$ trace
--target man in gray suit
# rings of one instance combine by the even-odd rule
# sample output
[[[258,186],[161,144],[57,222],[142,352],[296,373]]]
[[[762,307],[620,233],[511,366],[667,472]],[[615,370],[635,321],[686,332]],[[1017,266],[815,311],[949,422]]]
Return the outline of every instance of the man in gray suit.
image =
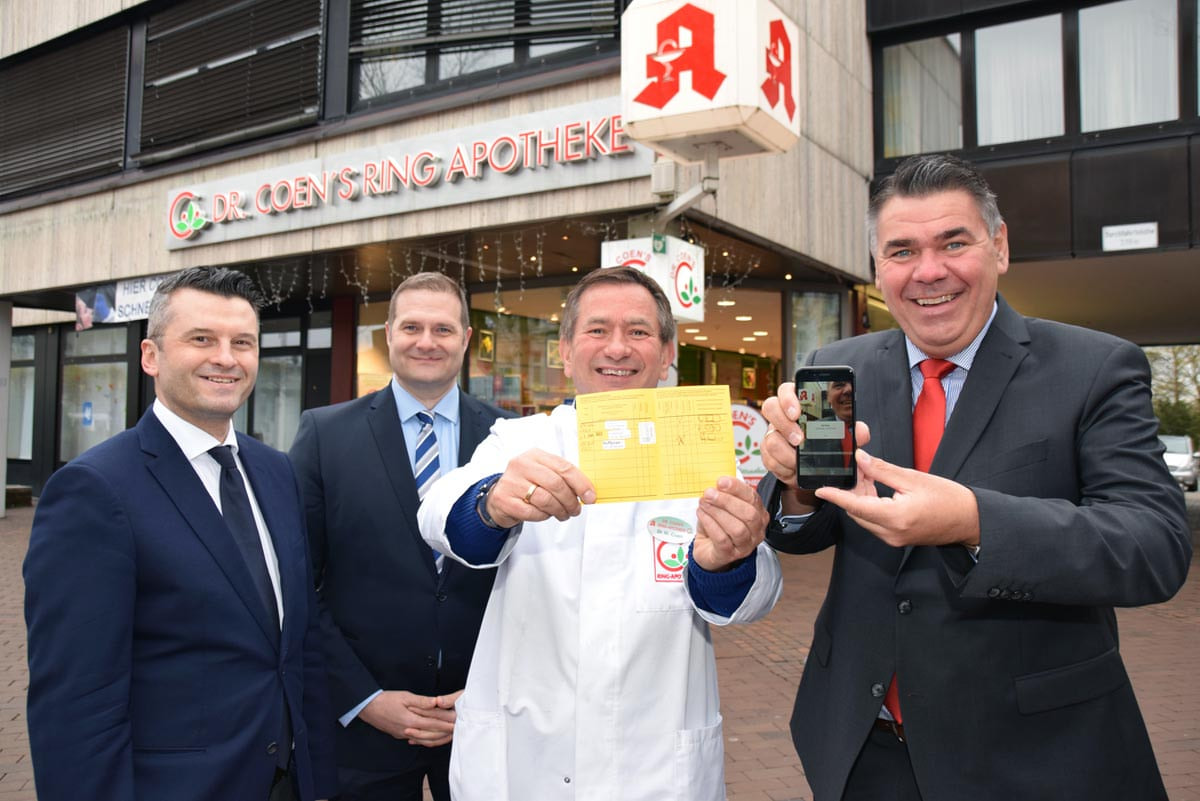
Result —
[[[304,494],[334,715],[338,716],[337,756],[343,801],[420,801],[425,778],[436,801],[448,801],[447,769],[455,715],[453,704],[463,687],[495,571],[475,571],[439,557],[422,541],[415,517],[420,499],[439,474],[467,462],[497,416],[513,416],[460,392],[457,382],[471,337],[465,293],[455,281],[439,273],[419,273],[405,280],[392,295],[386,331],[393,379],[388,387],[353,401],[304,412],[290,454]]]
[[[775,518],[767,538],[778,550],[801,554],[836,548],[830,587],[818,617],[791,724],[794,742],[817,800],[996,801],[1047,799],[1166,799],[1166,794],[1119,650],[1114,608],[1170,599],[1185,579],[1192,552],[1183,501],[1161,458],[1146,358],[1133,344],[1099,332],[1020,316],[997,294],[998,278],[1008,267],[1008,234],[991,191],[973,167],[950,156],[910,158],[880,185],[870,204],[868,223],[877,284],[900,328],[853,338],[816,350],[809,362],[853,366],[859,418],[859,485],[852,491],[825,488],[807,493],[794,489],[799,406],[791,383],[765,404],[764,464],[776,475],[759,485]]]

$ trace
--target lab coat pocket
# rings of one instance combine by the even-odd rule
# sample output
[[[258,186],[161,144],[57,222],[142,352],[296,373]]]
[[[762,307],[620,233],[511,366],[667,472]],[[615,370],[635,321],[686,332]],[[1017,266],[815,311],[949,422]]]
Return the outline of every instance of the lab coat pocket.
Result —
[[[677,730],[675,737],[675,792],[672,797],[681,801],[725,801],[725,794],[722,721],[719,717],[715,725],[697,729]]]
[[[456,798],[506,797],[508,783],[505,754],[505,733],[502,714],[498,711],[466,707],[460,701],[456,706],[456,717],[452,746],[452,757],[450,771],[450,784]],[[469,788],[486,788],[485,795],[478,796],[472,795],[459,796]]]

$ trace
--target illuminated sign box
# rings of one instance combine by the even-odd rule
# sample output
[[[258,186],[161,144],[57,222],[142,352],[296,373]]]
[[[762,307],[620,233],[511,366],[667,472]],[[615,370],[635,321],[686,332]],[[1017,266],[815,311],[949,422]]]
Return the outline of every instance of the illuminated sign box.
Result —
[[[632,266],[648,274],[660,285],[670,301],[673,318],[681,322],[704,322],[704,248],[671,236],[657,236],[604,242],[601,246],[601,267]]]
[[[715,145],[721,158],[787,151],[800,137],[800,111],[799,27],[768,0],[637,0],[622,14],[622,117],[629,136],[680,162],[702,161],[709,147]]]

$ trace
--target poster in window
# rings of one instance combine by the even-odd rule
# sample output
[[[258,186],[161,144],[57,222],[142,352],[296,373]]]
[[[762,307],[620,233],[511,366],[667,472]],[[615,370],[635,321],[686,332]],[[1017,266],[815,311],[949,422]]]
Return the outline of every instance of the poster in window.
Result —
[[[479,361],[484,362],[494,362],[494,349],[495,345],[494,338],[494,332],[490,330],[480,329],[478,343],[478,351],[477,356]]]
[[[547,337],[546,346],[546,364],[548,368],[560,369],[564,366],[559,348],[560,341],[557,336]]]

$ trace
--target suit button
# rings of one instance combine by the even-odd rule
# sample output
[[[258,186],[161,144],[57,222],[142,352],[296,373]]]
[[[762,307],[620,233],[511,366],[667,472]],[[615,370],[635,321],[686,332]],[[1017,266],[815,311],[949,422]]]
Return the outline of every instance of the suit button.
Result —
[[[445,593],[439,593],[435,596],[437,601],[441,602],[445,602],[448,597]]]
[[[872,696],[876,698],[882,698],[886,692],[886,688],[884,684],[880,683],[873,683],[870,690]]]
[[[912,602],[906,599],[899,602],[897,606],[898,612],[902,615],[908,615],[912,610]]]
[[[278,746],[276,742],[271,742],[267,747],[267,752],[270,756],[276,754],[278,750]]]
[[[436,658],[432,656],[428,656],[426,660],[427,667],[436,667],[437,663]]]
[[[996,587],[993,587],[989,589],[987,594],[989,598],[998,598],[1001,593],[1000,589]]]

